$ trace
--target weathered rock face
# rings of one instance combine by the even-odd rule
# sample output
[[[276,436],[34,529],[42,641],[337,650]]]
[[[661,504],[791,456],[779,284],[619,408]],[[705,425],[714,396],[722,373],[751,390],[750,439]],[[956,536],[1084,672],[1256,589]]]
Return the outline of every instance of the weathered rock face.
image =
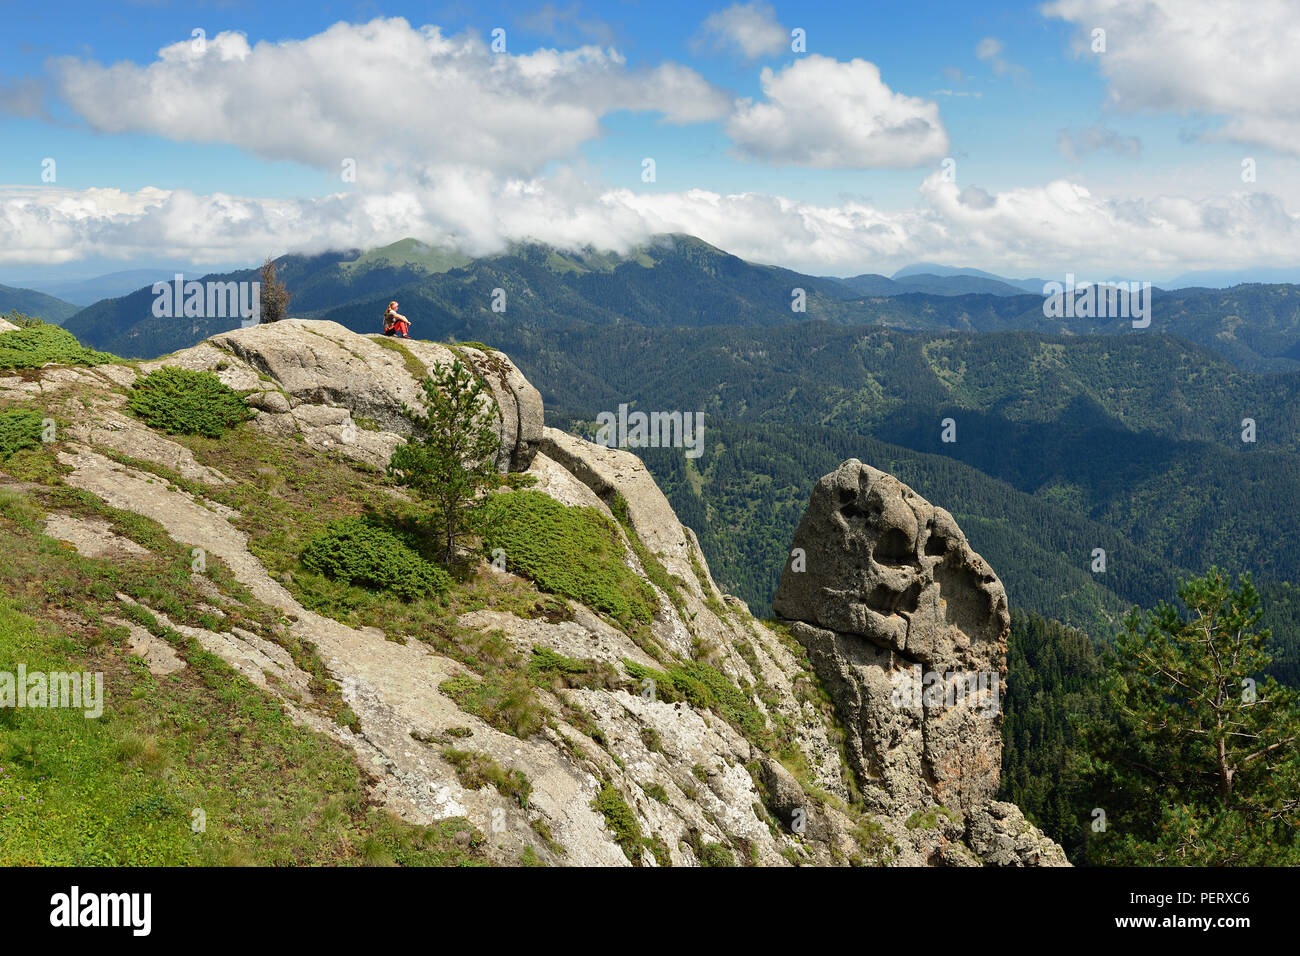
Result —
[[[1010,622],[1005,592],[993,569],[972,550],[950,513],[929,503],[894,477],[851,459],[817,483],[796,535],[774,603],[776,613],[792,622],[792,634],[805,646],[848,731],[848,755],[868,800],[880,812],[897,818],[941,807],[984,821],[999,785],[1001,746],[1000,694]],[[1033,861],[1051,852],[1012,854],[999,847],[999,862]],[[991,824],[981,829],[982,847],[992,847]]]
[[[10,331],[15,331],[18,327],[0,317],[0,333]]]
[[[258,390],[247,401],[257,412],[256,426],[274,435],[300,434],[311,447],[339,452],[382,469],[411,427],[401,412],[404,405],[417,408],[423,391],[407,357],[431,371],[459,359],[469,364],[489,388],[500,445],[496,463],[500,472],[527,470],[542,438],[542,402],[539,394],[503,353],[413,340],[380,344],[383,338],[358,335],[333,322],[290,319],[282,322],[232,330],[170,357],[144,366],[146,370],[165,364],[213,371],[232,388]]]

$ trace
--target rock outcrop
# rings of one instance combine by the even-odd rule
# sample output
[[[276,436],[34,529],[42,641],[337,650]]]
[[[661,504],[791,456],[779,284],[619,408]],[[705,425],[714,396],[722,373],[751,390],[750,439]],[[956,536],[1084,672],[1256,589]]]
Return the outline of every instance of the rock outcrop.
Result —
[[[491,391],[490,409],[501,444],[496,464],[500,471],[526,471],[542,439],[542,404],[540,395],[503,353],[468,347],[358,335],[333,322],[290,319],[278,323],[231,330],[168,358],[143,365],[145,372],[165,364],[212,371],[234,389],[255,391],[247,401],[257,412],[256,426],[275,435],[300,434],[310,447],[335,451],[376,467],[383,467],[411,428],[402,407],[419,408],[422,376],[459,358],[477,373]]]
[[[791,632],[805,647],[848,732],[847,751],[866,798],[878,812],[894,817],[958,815],[968,820],[968,844],[981,858],[995,852],[997,863],[1063,861],[1064,853],[1023,822],[1013,804],[992,804],[999,787],[1001,747],[1001,687],[1006,671],[1006,640],[1011,626],[1005,591],[993,570],[970,546],[950,513],[929,503],[894,477],[851,459],[817,483],[796,534],[774,602],[774,611],[791,623]],[[1002,845],[1009,832],[1027,845],[1014,852]]]

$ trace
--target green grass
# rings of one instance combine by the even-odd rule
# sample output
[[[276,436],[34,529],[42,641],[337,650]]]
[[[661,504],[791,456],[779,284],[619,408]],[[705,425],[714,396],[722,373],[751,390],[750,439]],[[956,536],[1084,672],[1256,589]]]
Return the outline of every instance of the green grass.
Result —
[[[401,356],[408,372],[418,382],[422,382],[430,375],[427,367],[411,352],[399,342],[386,336],[370,336],[370,340],[384,348],[397,353]]]
[[[719,843],[703,843],[699,849],[698,857],[701,867],[735,867],[734,855],[729,848]]]
[[[654,681],[656,698],[668,703],[684,700],[696,708],[712,710],[733,726],[748,739],[766,750],[771,750],[776,742],[763,714],[753,703],[747,693],[739,688],[713,666],[697,661],[674,662],[667,665],[665,670],[656,670],[626,659],[622,662],[628,674],[638,683],[648,678]]]
[[[131,390],[127,405],[129,410],[151,427],[172,434],[201,435],[211,438],[219,438],[231,428],[251,418],[253,414],[240,395],[226,386],[214,373],[168,366],[159,369],[136,381]]]
[[[514,671],[493,671],[489,672],[480,680],[467,675],[460,675],[443,682],[439,689],[456,703],[459,708],[478,717],[497,729],[521,738],[526,738],[539,731],[546,725],[549,713],[537,700],[534,687],[524,674]]]
[[[521,808],[527,809],[532,786],[523,772],[518,770],[508,771],[490,756],[476,752],[455,749],[449,747],[442,751],[443,757],[453,766],[462,785],[468,789],[475,790],[491,785],[503,795],[517,801]]]
[[[575,659],[546,648],[534,647],[528,667],[530,675],[539,686],[580,688],[587,689],[605,689],[619,687],[623,682],[616,668],[611,664],[589,658]]]
[[[0,670],[13,672],[20,661],[29,669],[103,673],[105,713],[96,720],[70,709],[0,709],[0,865],[369,864],[453,865],[482,863],[481,838],[463,821],[445,821],[434,827],[413,827],[372,805],[353,753],[328,737],[295,725],[281,704],[189,639],[160,626],[151,613],[119,604],[113,596],[119,589],[185,623],[202,621],[201,596],[189,581],[188,554],[148,520],[101,508],[79,492],[55,489],[40,492],[41,504],[12,493],[0,495]],[[40,520],[50,507],[110,518],[116,530],[152,548],[154,555],[118,562],[87,558],[40,533]],[[134,620],[174,646],[188,665],[176,674],[155,676],[127,651],[128,630],[103,620],[108,613]],[[227,621],[271,634],[253,601],[244,614],[232,606]],[[214,560],[209,574],[223,591],[229,584]],[[60,615],[58,628],[32,617],[36,613]],[[465,847],[455,837],[461,830],[472,832]]]
[[[179,436],[199,462],[240,480],[229,485],[205,486],[149,462],[131,462],[189,491],[202,494],[241,513],[235,524],[249,536],[249,549],[272,575],[283,579],[291,593],[303,606],[353,627],[377,626],[393,641],[420,640],[474,672],[489,672],[482,682],[467,674],[443,684],[457,705],[505,732],[525,737],[544,727],[550,715],[540,702],[525,659],[501,632],[458,625],[457,615],[486,608],[505,610],[527,618],[551,615],[544,596],[523,581],[501,581],[489,573],[453,579],[447,595],[399,602],[389,594],[336,580],[304,567],[299,556],[313,537],[344,517],[381,516],[388,526],[402,528],[404,541],[421,533],[416,510],[386,493],[384,480],[363,472],[346,459],[320,454],[297,442],[276,442],[244,424],[218,441],[200,436]]]
[[[86,366],[121,362],[116,356],[83,347],[72,334],[59,327],[42,323],[11,331],[0,333],[0,369],[37,369],[49,364]]]
[[[495,494],[485,505],[483,545],[487,554],[500,547],[505,553],[507,568],[532,580],[542,590],[568,597],[609,615],[625,627],[650,622],[656,605],[652,589],[625,564],[623,544],[613,524],[600,511],[590,507],[569,507],[540,492],[525,490]]]
[[[923,810],[916,810],[905,822],[906,829],[936,829],[940,824],[939,818],[941,814],[951,821],[956,822],[960,821],[960,815],[943,806],[938,806]]]
[[[645,571],[647,577],[666,594],[669,599],[679,611],[685,611],[685,602],[680,590],[681,580],[671,575],[656,555],[645,546],[631,521],[626,500],[621,494],[615,493],[609,504],[612,513],[623,529],[630,545]]]

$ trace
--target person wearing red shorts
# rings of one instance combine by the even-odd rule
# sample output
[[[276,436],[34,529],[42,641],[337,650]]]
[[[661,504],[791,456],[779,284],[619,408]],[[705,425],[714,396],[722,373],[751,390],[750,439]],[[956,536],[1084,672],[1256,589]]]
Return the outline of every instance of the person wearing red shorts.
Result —
[[[409,339],[409,319],[397,312],[398,305],[397,301],[391,301],[388,306],[384,319],[384,336],[397,336]]]

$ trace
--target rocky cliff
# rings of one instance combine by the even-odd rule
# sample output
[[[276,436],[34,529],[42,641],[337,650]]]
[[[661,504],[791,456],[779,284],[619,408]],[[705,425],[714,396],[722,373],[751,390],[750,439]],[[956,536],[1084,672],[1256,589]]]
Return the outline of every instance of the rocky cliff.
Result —
[[[157,523],[171,539],[229,572],[193,575],[215,617],[200,627],[157,605],[144,609],[234,668],[300,723],[349,748],[367,775],[373,799],[404,820],[422,824],[463,816],[486,836],[485,851],[497,863],[534,859],[553,865],[838,864],[925,865],[1062,864],[1065,855],[996,795],[1000,752],[995,679],[1005,676],[1006,593],[949,516],[891,477],[852,460],[816,484],[775,604],[782,619],[765,624],[715,585],[699,547],[637,457],[544,427],[541,397],[505,355],[492,349],[359,336],[331,322],[291,321],[228,332],[155,363],[65,369],[0,379],[0,402],[37,401],[69,424],[56,447],[61,483]],[[484,560],[454,595],[436,636],[404,620],[387,626],[321,610],[273,545],[294,529],[246,514],[289,477],[267,464],[276,448],[291,449],[306,486],[316,465],[344,470],[357,489],[406,503],[381,470],[409,428],[401,407],[416,403],[423,374],[458,357],[490,386],[501,472],[528,476],[533,488],[566,507],[593,509],[616,531],[623,563],[648,584],[655,605],[650,621],[634,626],[572,598],[544,593],[505,556],[505,570]],[[136,376],[167,365],[210,371],[245,396],[254,413],[246,454],[217,442],[184,441],[147,428],[124,407]],[[525,733],[493,720],[455,689],[489,687],[511,668],[528,678],[545,719]],[[127,557],[142,546],[93,521],[52,511],[45,530],[89,555]],[[132,629],[131,649],[161,676],[183,669],[186,660],[129,619],[142,602],[119,593],[119,612]],[[348,720],[339,720],[304,662],[303,647],[310,648],[348,705]],[[527,781],[526,796],[463,771],[471,759]],[[581,663],[584,676],[535,680],[538,659]],[[458,654],[446,634],[469,634],[492,653]],[[349,503],[322,492],[318,507],[345,513]],[[254,603],[271,614],[243,615]],[[228,615],[242,626],[212,624]]]

